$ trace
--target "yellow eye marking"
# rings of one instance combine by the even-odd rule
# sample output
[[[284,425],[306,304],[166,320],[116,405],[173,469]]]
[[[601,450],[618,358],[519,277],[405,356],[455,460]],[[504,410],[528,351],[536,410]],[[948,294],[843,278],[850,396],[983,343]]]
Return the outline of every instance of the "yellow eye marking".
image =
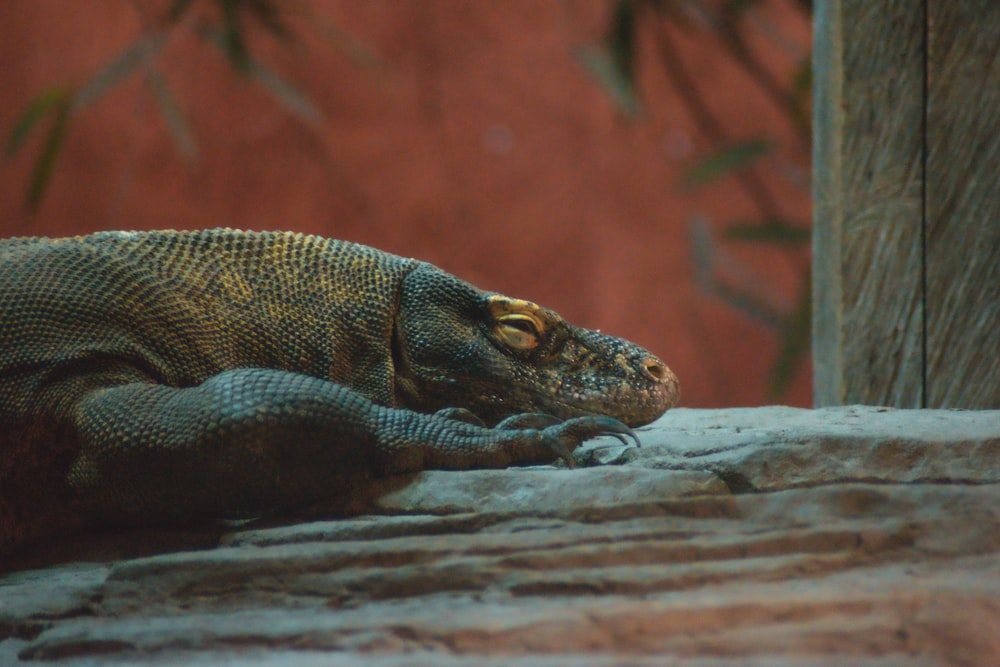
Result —
[[[514,299],[499,295],[495,295],[488,298],[488,308],[495,321],[493,329],[496,336],[503,342],[513,348],[521,350],[531,350],[539,345],[546,329],[546,322],[540,306],[529,301]]]
[[[540,343],[539,334],[534,320],[525,316],[513,314],[501,316],[498,321],[495,330],[502,340],[517,349],[533,349]]]

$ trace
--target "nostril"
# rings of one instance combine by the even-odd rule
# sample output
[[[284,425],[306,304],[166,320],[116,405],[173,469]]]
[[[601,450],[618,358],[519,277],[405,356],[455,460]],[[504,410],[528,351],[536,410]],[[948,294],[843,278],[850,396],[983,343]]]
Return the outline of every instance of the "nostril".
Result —
[[[661,382],[665,380],[669,373],[666,366],[657,359],[651,357],[645,359],[642,363],[643,370],[652,378],[657,381]]]

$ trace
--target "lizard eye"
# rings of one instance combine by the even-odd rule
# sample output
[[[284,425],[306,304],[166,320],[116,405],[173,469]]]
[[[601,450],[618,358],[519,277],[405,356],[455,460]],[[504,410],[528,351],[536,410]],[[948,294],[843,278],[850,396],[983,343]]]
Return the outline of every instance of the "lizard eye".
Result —
[[[515,349],[526,350],[534,349],[540,342],[541,333],[535,320],[527,315],[511,313],[498,316],[495,331],[501,340]]]

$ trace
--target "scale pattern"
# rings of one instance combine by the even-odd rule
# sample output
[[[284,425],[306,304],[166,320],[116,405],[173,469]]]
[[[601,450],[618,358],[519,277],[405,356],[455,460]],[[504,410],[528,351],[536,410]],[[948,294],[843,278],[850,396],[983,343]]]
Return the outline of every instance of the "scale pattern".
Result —
[[[194,232],[109,232],[63,239],[25,238],[0,241],[0,552],[40,536],[98,524],[174,522],[195,518],[255,515],[347,492],[374,476],[434,468],[500,467],[566,458],[581,441],[602,433],[635,436],[628,427],[652,421],[678,401],[678,381],[662,362],[632,343],[568,325],[556,314],[533,304],[480,290],[428,264],[355,244],[300,234],[219,229]]]

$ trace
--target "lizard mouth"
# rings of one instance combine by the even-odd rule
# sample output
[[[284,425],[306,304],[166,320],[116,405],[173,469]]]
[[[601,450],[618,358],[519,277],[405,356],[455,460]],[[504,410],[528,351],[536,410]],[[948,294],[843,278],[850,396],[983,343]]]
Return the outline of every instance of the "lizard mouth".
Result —
[[[668,369],[662,380],[638,388],[626,381],[595,389],[563,381],[546,391],[535,387],[498,385],[494,391],[486,391],[474,397],[466,396],[466,401],[472,400],[468,407],[488,423],[495,423],[508,416],[522,412],[540,412],[564,419],[578,416],[598,414],[615,418],[632,427],[642,426],[655,420],[679,402],[679,384],[675,376]]]
[[[632,427],[645,425],[655,420],[679,402],[679,384],[675,379],[640,389],[624,384],[597,392],[573,393],[570,401],[554,400],[559,409],[551,411],[558,416],[564,418],[586,414],[601,414],[613,417]]]
[[[628,375],[611,382],[606,376],[597,378],[586,375],[562,377],[557,390],[550,393],[549,399],[557,408],[550,410],[557,416],[565,417],[583,414],[601,414],[616,418],[630,426],[642,426],[655,420],[679,402],[680,386],[676,375],[658,358],[648,354],[640,362],[629,365],[623,357],[617,359]]]

